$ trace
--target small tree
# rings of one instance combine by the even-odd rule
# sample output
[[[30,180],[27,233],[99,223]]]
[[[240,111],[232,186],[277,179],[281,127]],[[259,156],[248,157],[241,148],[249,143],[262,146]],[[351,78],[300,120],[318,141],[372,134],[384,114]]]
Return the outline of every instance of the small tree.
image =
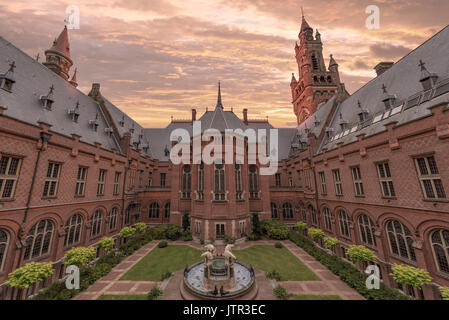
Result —
[[[357,262],[363,261],[366,262],[374,262],[377,258],[374,252],[362,245],[352,245],[348,248],[347,253],[348,255],[352,261]]]
[[[445,300],[449,300],[449,287],[439,287],[440,293],[441,291],[442,299]]]
[[[183,215],[182,220],[182,225],[183,231],[187,231],[185,230],[190,229],[190,220],[189,213],[185,212]]]
[[[134,235],[136,231],[136,229],[131,227],[124,227],[119,233],[119,237],[123,239],[126,239]]]
[[[65,255],[63,259],[65,265],[75,265],[79,267],[83,266],[85,265],[95,257],[96,252],[95,248],[91,247],[76,247],[71,249],[70,249]]]
[[[339,241],[337,238],[328,237],[324,237],[324,246],[329,249],[335,248],[335,247],[339,245],[340,242]]]
[[[392,273],[390,274],[394,279],[398,283],[402,285],[408,285],[416,288],[421,290],[423,285],[430,283],[433,280],[428,271],[424,270],[425,269],[418,268],[404,264],[399,265],[395,264],[392,268]]]
[[[302,221],[298,221],[296,224],[296,226],[299,230],[304,231],[307,229],[307,223]]]
[[[145,223],[141,222],[138,223],[135,223],[134,226],[134,228],[138,231],[136,232],[143,233],[146,231],[147,227],[147,225]]]
[[[309,228],[308,231],[309,236],[313,239],[322,239],[324,236],[324,231],[320,230],[322,229],[314,228]]]
[[[99,241],[97,243],[97,248],[99,249],[103,248],[106,252],[112,249],[114,245],[114,239],[110,237],[104,237]]]
[[[54,262],[30,262],[10,273],[6,282],[9,286],[21,289],[25,289],[32,285],[36,283],[44,280],[53,274],[54,271],[52,266]]]
[[[256,236],[261,236],[262,232],[261,228],[261,224],[260,222],[258,213],[252,213],[252,230],[253,234],[258,235]]]

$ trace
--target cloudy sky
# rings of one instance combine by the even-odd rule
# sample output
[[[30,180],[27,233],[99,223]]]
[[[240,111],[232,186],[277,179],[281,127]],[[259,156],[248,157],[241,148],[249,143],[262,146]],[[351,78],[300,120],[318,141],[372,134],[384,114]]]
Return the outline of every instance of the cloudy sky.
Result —
[[[87,94],[93,82],[100,82],[103,94],[142,125],[148,127],[165,127],[172,116],[176,119],[190,118],[190,108],[196,108],[200,114],[215,106],[218,79],[222,81],[222,91],[225,108],[232,108],[240,116],[243,108],[249,108],[249,118],[268,118],[274,126],[293,126],[296,120],[292,110],[289,84],[292,72],[298,73],[294,57],[294,47],[300,27],[301,5],[310,25],[322,34],[326,62],[331,52],[340,66],[341,77],[351,94],[375,76],[372,68],[380,61],[396,61],[448,24],[449,1],[445,0],[193,0],[85,0],[78,1],[44,0],[17,0],[0,2],[0,35],[33,57],[39,52],[41,58],[64,27],[65,10],[68,5],[76,5],[80,8],[81,23],[80,30],[69,30],[72,59],[78,69],[79,89]],[[368,30],[364,24],[368,16],[364,11],[369,4],[379,5],[381,17],[379,30]]]

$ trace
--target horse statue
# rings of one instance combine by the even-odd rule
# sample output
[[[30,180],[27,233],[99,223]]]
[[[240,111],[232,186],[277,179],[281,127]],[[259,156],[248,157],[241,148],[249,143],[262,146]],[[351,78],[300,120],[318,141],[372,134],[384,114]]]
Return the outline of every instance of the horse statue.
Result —
[[[226,262],[228,265],[232,265],[233,264],[233,260],[236,260],[236,258],[231,251],[231,249],[232,247],[232,245],[227,245],[223,254],[226,260]]]
[[[212,253],[215,257],[216,253],[216,249],[212,244],[208,244],[203,247],[207,250],[207,251]]]

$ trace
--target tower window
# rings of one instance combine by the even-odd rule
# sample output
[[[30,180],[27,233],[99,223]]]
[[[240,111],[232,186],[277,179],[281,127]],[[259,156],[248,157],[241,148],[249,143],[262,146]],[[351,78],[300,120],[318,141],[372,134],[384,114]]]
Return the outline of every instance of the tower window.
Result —
[[[312,58],[311,56],[313,70],[319,71],[317,70],[319,70],[319,66],[318,61],[314,53],[312,56]]]

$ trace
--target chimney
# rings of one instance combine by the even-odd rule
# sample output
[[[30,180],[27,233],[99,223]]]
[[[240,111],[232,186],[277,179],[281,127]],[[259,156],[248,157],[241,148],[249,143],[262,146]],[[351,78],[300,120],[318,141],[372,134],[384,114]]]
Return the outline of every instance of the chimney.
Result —
[[[243,121],[247,126],[248,122],[248,109],[244,108],[246,109],[243,109],[243,119],[244,117]]]
[[[89,94],[89,96],[93,97],[97,97],[100,93],[100,84],[98,83],[93,83],[92,86],[91,90]]]
[[[192,110],[192,122],[195,121],[196,121],[196,112],[197,114],[196,109],[192,109],[191,112]]]
[[[377,76],[379,76],[389,69],[394,65],[394,62],[381,62],[373,68],[376,70]]]

